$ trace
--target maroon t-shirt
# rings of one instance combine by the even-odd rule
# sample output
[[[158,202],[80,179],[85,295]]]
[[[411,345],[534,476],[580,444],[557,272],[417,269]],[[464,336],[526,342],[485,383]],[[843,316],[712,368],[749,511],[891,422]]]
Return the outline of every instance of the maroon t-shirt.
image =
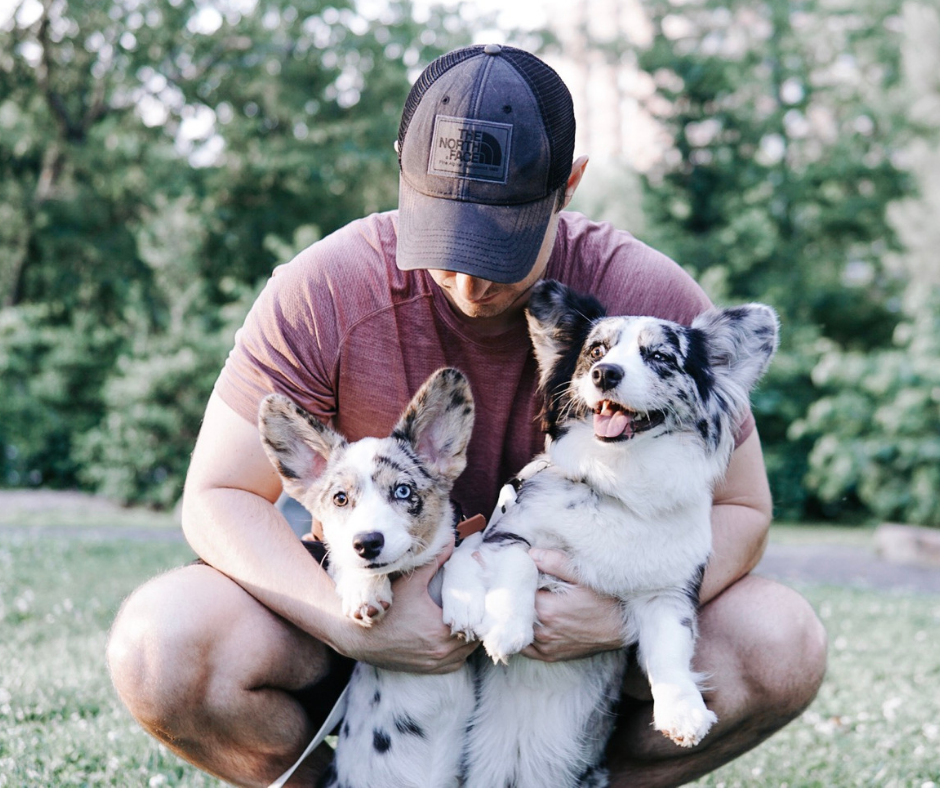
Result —
[[[456,484],[453,497],[468,515],[491,512],[500,486],[545,446],[539,426],[536,366],[523,319],[500,336],[482,336],[455,316],[443,293],[425,271],[402,272],[396,267],[397,213],[386,212],[355,221],[301,252],[292,262],[277,267],[240,330],[215,389],[223,400],[244,418],[254,423],[261,398],[273,391],[283,393],[351,439],[387,435],[413,394],[430,374],[444,365],[459,368],[470,380],[477,414],[465,472]],[[711,304],[699,286],[677,264],[626,233],[567,210],[561,214],[558,233],[545,276],[597,297],[610,314],[651,315],[686,324]],[[751,433],[753,421],[750,415],[737,431],[739,443]]]

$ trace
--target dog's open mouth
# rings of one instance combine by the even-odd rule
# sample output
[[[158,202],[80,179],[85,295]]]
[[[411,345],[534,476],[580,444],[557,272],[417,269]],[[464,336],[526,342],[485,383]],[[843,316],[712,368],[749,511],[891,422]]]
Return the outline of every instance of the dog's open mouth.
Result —
[[[661,411],[653,411],[642,413],[625,408],[617,403],[607,400],[601,400],[594,409],[594,432],[596,437],[603,441],[615,441],[628,440],[637,434],[651,429],[663,423],[666,415]]]

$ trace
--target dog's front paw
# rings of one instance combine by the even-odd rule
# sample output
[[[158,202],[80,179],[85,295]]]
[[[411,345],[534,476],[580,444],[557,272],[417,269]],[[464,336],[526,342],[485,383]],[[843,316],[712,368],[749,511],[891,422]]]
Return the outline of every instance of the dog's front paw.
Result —
[[[442,615],[444,623],[451,628],[452,634],[462,637],[467,641],[476,640],[480,636],[485,610],[484,559],[479,548],[482,543],[482,533],[477,532],[467,537],[443,566],[442,599]]]
[[[370,627],[384,616],[391,603],[390,600],[375,600],[344,606],[344,613],[362,626],[367,628]]]
[[[485,631],[482,638],[484,649],[496,665],[500,663],[507,664],[509,657],[521,651],[533,641],[534,633],[534,623],[530,617],[514,616],[496,620],[492,620],[484,625]]]
[[[717,716],[706,707],[700,695],[696,693],[677,697],[666,700],[657,700],[654,704],[654,727],[679,746],[686,747],[693,747],[699,744],[717,720]]]
[[[392,602],[392,592],[390,584],[387,580],[383,583],[372,583],[343,588],[341,592],[344,614],[364,627],[370,627],[384,616]]]
[[[484,601],[482,596],[471,589],[464,589],[445,586],[442,596],[442,613],[444,623],[450,627],[452,633],[468,641],[478,639],[482,626],[484,613]]]
[[[508,664],[509,657],[519,652],[533,641],[533,631],[530,626],[527,631],[507,631],[501,628],[491,631],[484,636],[483,643],[485,650],[495,664]]]
[[[528,585],[509,584],[491,588],[487,593],[485,599],[485,613],[482,631],[482,639],[485,650],[494,662],[506,664],[510,656],[520,651],[532,642],[534,635],[534,626],[536,619],[534,603],[534,582],[537,577],[537,571],[527,554],[523,553],[524,561],[522,565],[531,568],[531,593]],[[507,551],[503,555],[512,558],[511,554]]]

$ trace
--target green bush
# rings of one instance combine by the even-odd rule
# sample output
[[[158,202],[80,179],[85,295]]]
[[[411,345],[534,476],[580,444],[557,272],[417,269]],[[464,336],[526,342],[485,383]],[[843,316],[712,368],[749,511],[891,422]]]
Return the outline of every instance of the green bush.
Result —
[[[255,294],[246,290],[242,298],[221,311],[224,321],[220,327],[209,327],[200,309],[193,308],[179,325],[167,333],[145,338],[133,354],[119,359],[115,374],[105,385],[103,395],[105,413],[103,419],[78,441],[75,454],[81,469],[78,475],[83,484],[115,500],[164,508],[172,507],[179,499],[206,403],[233,341],[234,333],[241,324]]]
[[[875,352],[842,352],[834,347],[822,355],[813,372],[813,380],[826,394],[811,406],[805,418],[794,423],[790,436],[795,440],[815,437],[805,484],[827,503],[856,498],[879,518],[940,527],[940,329],[940,292],[923,302],[912,318],[898,326],[892,349]]]
[[[76,438],[98,421],[105,409],[100,390],[123,340],[112,329],[97,323],[89,313],[77,313],[66,320],[48,305],[36,304],[5,308],[0,313],[0,474],[0,486],[32,486],[67,487],[76,485],[78,465],[71,451]]]

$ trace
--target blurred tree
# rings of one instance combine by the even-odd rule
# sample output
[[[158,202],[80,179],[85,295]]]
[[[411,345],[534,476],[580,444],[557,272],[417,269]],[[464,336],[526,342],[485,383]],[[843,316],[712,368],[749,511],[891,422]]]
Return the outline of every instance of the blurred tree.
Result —
[[[73,455],[78,465],[78,480],[116,501],[170,508],[178,501],[209,393],[232,345],[234,337],[257,293],[252,289],[239,286],[240,298],[214,312],[199,289],[193,288],[180,299],[175,319],[166,331],[137,337],[134,352],[122,355],[103,389],[105,416],[76,438]],[[205,313],[213,311],[215,327],[208,329]]]
[[[937,250],[940,245],[940,134],[940,13],[936,7],[911,2],[904,6],[904,73],[910,120],[923,132],[904,154],[904,161],[917,180],[919,194],[890,205],[889,215],[905,249],[888,261],[908,281],[903,304],[905,319],[895,331],[890,349],[848,353],[840,346],[829,346],[813,371],[813,380],[824,394],[792,428],[794,439],[813,438],[807,484],[829,507],[840,508],[845,500],[857,499],[878,517],[940,527],[940,269],[937,265]]]
[[[88,484],[110,479],[109,489],[122,497],[167,501],[167,494],[149,495],[140,481],[128,482],[122,493],[114,479],[147,479],[143,467],[121,476],[117,465],[153,461],[141,448],[159,434],[167,453],[187,458],[198,418],[190,401],[205,400],[220,364],[218,332],[232,331],[226,305],[245,306],[240,299],[302,243],[367,212],[394,207],[397,195],[396,159],[392,148],[403,100],[419,67],[438,54],[470,40],[459,12],[432,10],[418,23],[409,2],[389,2],[365,17],[350,0],[217,0],[23,0],[0,28],[0,301],[4,310],[0,333],[0,484],[76,484],[80,459],[97,464],[80,476]],[[172,380],[182,369],[203,370],[174,404],[172,386],[159,392],[163,408],[178,407],[188,428],[146,432],[166,414],[135,420],[129,379],[141,374],[157,390],[162,369]],[[116,419],[129,426],[113,435],[116,451],[91,450],[91,437],[77,454],[78,436]],[[177,463],[168,471],[178,491],[182,472]]]
[[[655,0],[648,5],[656,32],[652,46],[640,54],[640,65],[652,76],[658,88],[648,107],[675,139],[661,166],[646,177],[647,239],[687,267],[718,302],[765,300],[780,311],[783,323],[783,348],[755,399],[778,513],[791,517],[820,513],[806,497],[803,484],[811,442],[809,436],[788,439],[788,429],[819,395],[810,376],[821,349],[832,345],[853,349],[886,346],[898,320],[898,282],[884,264],[885,255],[900,248],[885,207],[910,191],[910,181],[894,158],[909,128],[900,104],[900,0],[865,0],[849,5],[831,0],[737,2]]]

